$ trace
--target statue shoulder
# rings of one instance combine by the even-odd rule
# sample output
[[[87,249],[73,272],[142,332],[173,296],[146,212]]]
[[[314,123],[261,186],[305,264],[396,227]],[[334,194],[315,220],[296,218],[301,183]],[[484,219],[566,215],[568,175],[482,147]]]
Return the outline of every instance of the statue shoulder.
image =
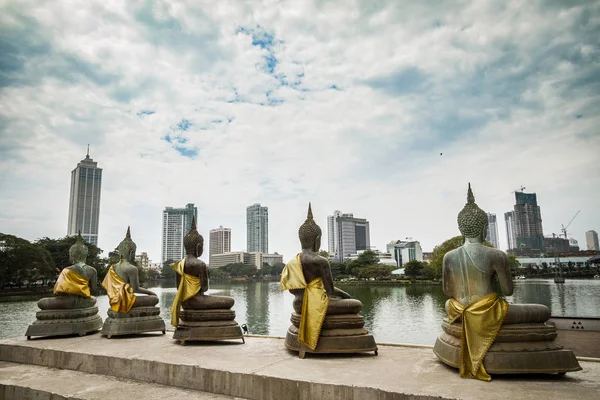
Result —
[[[461,247],[449,251],[444,255],[443,259],[443,263],[446,264],[448,262],[453,262],[459,254],[460,250]]]

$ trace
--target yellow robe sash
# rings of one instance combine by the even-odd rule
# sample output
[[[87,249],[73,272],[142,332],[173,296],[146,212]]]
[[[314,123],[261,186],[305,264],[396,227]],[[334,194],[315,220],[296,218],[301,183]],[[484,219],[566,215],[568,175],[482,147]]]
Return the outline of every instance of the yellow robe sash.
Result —
[[[462,316],[462,332],[459,369],[461,378],[471,378],[491,382],[491,378],[484,368],[483,361],[487,352],[493,343],[502,325],[508,309],[508,303],[496,293],[490,293],[466,307],[452,297],[449,303],[448,312],[451,322]]]
[[[61,272],[57,280],[53,291],[54,295],[63,294],[71,294],[90,298],[91,296],[87,278],[74,271],[67,268],[64,268]]]
[[[172,269],[176,271],[181,277],[180,283],[171,310],[171,324],[177,328],[179,323],[180,307],[181,303],[196,295],[201,290],[201,278],[184,273],[185,258],[172,265]]]
[[[281,291],[296,289],[304,289],[302,312],[299,327],[298,341],[314,351],[318,343],[320,333],[325,316],[328,308],[329,300],[321,277],[315,279],[307,284],[303,274],[301,264],[300,253],[295,258],[286,265],[282,272],[281,276],[280,287]]]
[[[112,311],[125,313],[129,312],[135,302],[136,297],[130,284],[121,279],[114,269],[114,264],[109,269],[109,270],[102,284],[108,294],[110,306]]]

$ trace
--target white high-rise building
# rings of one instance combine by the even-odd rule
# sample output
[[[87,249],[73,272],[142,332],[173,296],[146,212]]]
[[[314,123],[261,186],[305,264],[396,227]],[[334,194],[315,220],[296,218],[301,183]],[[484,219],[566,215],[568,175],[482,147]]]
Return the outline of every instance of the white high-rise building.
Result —
[[[361,250],[370,249],[370,236],[369,223],[366,219],[360,218],[355,218],[352,213],[348,213],[344,214],[337,210],[327,218],[328,226],[328,250],[331,256],[337,260],[342,261],[349,256],[355,254]]]
[[[69,205],[68,236],[77,235],[80,231],[84,240],[91,244],[98,245],[99,213],[102,177],[102,169],[97,167],[97,163],[89,157],[89,148],[86,156],[71,173],[70,200]]]
[[[596,251],[600,250],[599,241],[597,232],[593,230],[590,230],[586,232],[586,249],[589,250],[596,250]]]
[[[488,219],[488,230],[487,234],[486,239],[489,243],[491,243],[494,248],[499,248],[499,243],[498,228],[496,214],[487,213]]]
[[[210,245],[210,255],[222,254],[231,252],[231,228],[223,228],[223,225],[218,228],[210,230]]]
[[[183,237],[189,232],[193,218],[197,219],[197,207],[192,203],[188,203],[185,208],[180,208],[166,207],[163,212],[162,235],[162,241],[161,262],[163,263],[168,260],[178,261],[185,256],[185,250],[183,244]]]
[[[516,248],[516,233],[515,228],[514,211],[509,211],[504,214],[505,220],[506,230],[507,242],[508,250]]]
[[[247,252],[257,252],[268,253],[268,207],[262,206],[258,203],[252,205],[247,207]]]

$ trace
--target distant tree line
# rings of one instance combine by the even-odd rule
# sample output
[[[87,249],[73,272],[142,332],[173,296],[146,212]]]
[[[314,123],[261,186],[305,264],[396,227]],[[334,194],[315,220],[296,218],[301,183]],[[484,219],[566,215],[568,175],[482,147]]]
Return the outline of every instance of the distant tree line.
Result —
[[[209,279],[236,278],[244,277],[251,278],[271,276],[276,276],[280,275],[284,268],[285,264],[279,263],[272,266],[267,263],[263,263],[263,267],[259,270],[256,266],[239,263],[234,263],[218,268],[209,268],[208,271]],[[172,269],[172,265],[177,261],[172,260],[168,260],[163,263],[160,277],[164,279],[175,279],[176,272]]]
[[[78,239],[74,236],[68,236],[58,239],[53,239],[45,237],[32,242],[12,235],[0,233],[0,288],[43,286],[53,285],[61,270],[72,264],[69,260],[69,249]],[[92,244],[86,243],[88,250],[88,255],[86,263],[97,270],[99,281],[102,281],[108,269],[110,259],[100,257],[102,250]]]

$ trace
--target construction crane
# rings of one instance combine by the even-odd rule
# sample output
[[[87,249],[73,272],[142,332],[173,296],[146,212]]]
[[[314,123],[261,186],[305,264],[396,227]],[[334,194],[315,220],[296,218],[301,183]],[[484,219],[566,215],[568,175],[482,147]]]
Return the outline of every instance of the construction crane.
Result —
[[[521,185],[521,187],[520,188],[513,191],[510,193],[522,192],[527,188]]]
[[[573,217],[569,223],[566,226],[562,225],[561,224],[562,228],[561,230],[564,236],[564,239],[568,240],[567,233],[567,229],[576,217],[580,212],[580,209]]]

